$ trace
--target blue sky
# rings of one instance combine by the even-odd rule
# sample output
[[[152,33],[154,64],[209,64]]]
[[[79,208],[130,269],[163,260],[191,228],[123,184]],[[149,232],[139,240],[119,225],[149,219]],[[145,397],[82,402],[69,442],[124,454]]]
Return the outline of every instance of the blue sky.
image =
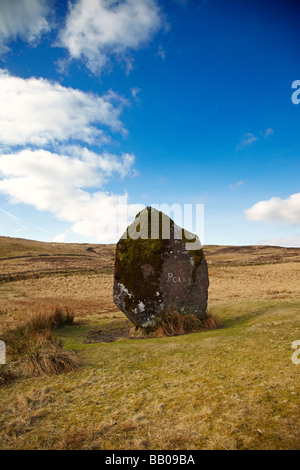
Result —
[[[293,81],[300,80],[298,6],[293,2],[218,0],[195,1],[189,0],[127,0],[116,2],[101,0],[77,0],[72,2],[33,0],[1,0],[0,9],[0,235],[51,241],[82,242],[109,242],[116,241],[109,229],[101,230],[113,215],[120,196],[127,194],[131,213],[135,213],[141,205],[160,204],[205,204],[205,243],[239,245],[263,243],[300,246],[300,143],[299,139],[300,107],[292,102]]]

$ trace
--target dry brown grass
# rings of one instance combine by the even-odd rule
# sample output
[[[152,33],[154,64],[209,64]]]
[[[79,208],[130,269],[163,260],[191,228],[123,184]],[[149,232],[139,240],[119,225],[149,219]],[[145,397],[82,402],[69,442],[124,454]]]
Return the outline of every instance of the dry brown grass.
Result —
[[[18,316],[13,328],[9,328],[4,331],[1,336],[7,347],[7,353],[11,360],[13,373],[21,377],[29,377],[42,375],[55,374],[74,370],[79,366],[75,353],[64,349],[59,341],[54,338],[52,330],[73,324],[74,318],[73,312],[66,308],[57,307],[48,312],[42,311],[35,311],[31,313],[26,318]],[[3,379],[3,384],[8,382]]]
[[[13,327],[9,327],[4,330],[1,336],[7,347],[10,354],[16,355],[21,354],[24,349],[27,349],[30,342],[38,345],[45,341],[52,341],[52,330],[56,328],[60,328],[64,326],[73,324],[74,320],[74,314],[69,308],[55,307],[48,311],[50,312],[37,310],[33,311],[26,315],[17,315],[14,321]]]
[[[50,313],[43,311],[38,311],[34,312],[26,319],[25,323],[20,320],[21,327],[24,323],[24,327],[33,332],[38,332],[46,330],[51,330],[56,328],[60,328],[66,325],[72,325],[74,321],[74,314],[70,308],[66,307],[65,308],[59,307],[55,307]]]
[[[264,300],[268,300],[273,298],[300,299],[300,263],[285,263],[279,264],[253,265],[245,266],[209,266],[210,283],[209,292],[209,303],[238,300],[247,302],[251,299]]]
[[[22,361],[22,368],[23,374],[27,377],[35,377],[45,375],[59,374],[63,372],[69,372],[77,369],[79,365],[76,355],[72,351],[63,349],[58,342],[46,340],[42,340],[33,345],[29,348]]]
[[[145,337],[152,337],[161,338],[165,337],[183,335],[197,332],[217,329],[222,327],[221,321],[216,317],[212,315],[208,315],[204,318],[188,314],[180,314],[176,308],[174,308],[169,310],[158,322],[154,331],[144,331],[138,334],[138,336]]]
[[[11,320],[12,316],[12,309],[15,310],[14,316],[19,312],[21,316],[26,316],[27,312],[33,310],[51,310],[53,306],[62,304],[68,307],[75,312],[76,317],[83,317],[96,314],[102,315],[116,310],[112,297],[112,286],[113,282],[112,275],[102,274],[89,274],[85,275],[61,276],[54,276],[37,279],[30,279],[0,284],[0,309],[3,313],[0,317],[0,331],[1,329],[1,318],[7,320]]]

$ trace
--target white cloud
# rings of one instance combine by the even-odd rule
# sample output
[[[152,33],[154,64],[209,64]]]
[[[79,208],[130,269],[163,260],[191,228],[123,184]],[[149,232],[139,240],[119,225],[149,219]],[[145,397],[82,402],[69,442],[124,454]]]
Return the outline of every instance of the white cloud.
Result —
[[[231,184],[229,185],[229,189],[231,189],[233,191],[237,189],[243,185],[244,183],[245,182],[241,180],[233,184]]]
[[[269,200],[261,201],[257,203],[250,208],[245,210],[246,217],[250,221],[257,221],[281,223],[285,225],[300,225],[300,192],[292,195],[286,199],[282,199],[278,197],[274,197]]]
[[[74,5],[70,4],[65,27],[60,34],[59,45],[68,49],[71,59],[83,59],[90,70],[95,74],[99,74],[108,63],[112,56],[127,63],[128,69],[132,68],[128,53],[132,50],[137,50],[150,40],[162,25],[161,14],[155,0],[125,0],[121,2],[116,2],[112,0],[78,0]]]
[[[300,234],[296,235],[287,237],[272,239],[264,240],[258,243],[260,245],[270,245],[275,246],[294,247],[299,247],[300,245]]]
[[[11,40],[15,40],[18,36],[23,40],[30,43],[35,43],[43,33],[48,31],[50,28],[47,18],[49,11],[49,1],[43,0],[0,0],[0,55],[8,51],[8,44]]]
[[[0,192],[9,197],[12,203],[21,203],[33,206],[38,210],[49,211],[59,219],[73,224],[71,228],[74,233],[95,238],[99,242],[114,241],[126,227],[126,222],[119,227],[116,224],[117,210],[119,209],[120,197],[106,192],[102,189],[109,177],[116,173],[123,177],[131,173],[131,169],[134,161],[134,156],[130,154],[124,154],[119,158],[115,155],[104,153],[99,155],[87,149],[74,149],[76,156],[60,155],[44,150],[30,150],[26,149],[17,153],[0,155]],[[140,205],[127,205],[127,201],[122,201],[122,216],[128,210],[133,214],[140,210]]]
[[[122,107],[127,102],[111,91],[101,97],[92,93],[87,93],[76,89],[64,87],[58,83],[39,78],[24,79],[10,75],[6,70],[0,70],[0,143],[6,145],[24,145],[28,144],[42,146],[51,143],[72,139],[99,144],[107,142],[109,138],[106,132],[98,127],[99,125],[106,126],[115,131],[123,130],[119,117]]]

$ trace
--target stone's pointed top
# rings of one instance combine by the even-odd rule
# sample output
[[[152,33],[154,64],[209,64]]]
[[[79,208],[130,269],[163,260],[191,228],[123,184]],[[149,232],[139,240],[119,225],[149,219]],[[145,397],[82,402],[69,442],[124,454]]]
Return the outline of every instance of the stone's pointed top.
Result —
[[[160,214],[165,218],[171,219],[167,216],[167,215],[160,211],[150,206],[148,206],[146,207],[136,214],[135,218],[142,217],[140,218],[148,217],[150,220],[152,216],[154,217]]]
[[[171,238],[183,240],[188,250],[197,250],[202,249],[202,245],[198,235],[191,232],[178,226],[169,216],[153,207],[147,205],[144,209],[137,213],[134,220],[125,231],[121,238],[124,239],[128,237],[135,239],[139,238],[144,239],[148,238],[155,239],[171,239]]]
[[[134,324],[144,327],[154,326],[159,319],[172,308],[176,308],[179,313],[202,315],[206,314],[208,290],[208,276],[206,260],[198,237],[176,225],[167,215],[151,207],[147,207],[138,213],[136,217],[117,244],[115,263],[114,286],[114,301],[118,308],[123,311]]]

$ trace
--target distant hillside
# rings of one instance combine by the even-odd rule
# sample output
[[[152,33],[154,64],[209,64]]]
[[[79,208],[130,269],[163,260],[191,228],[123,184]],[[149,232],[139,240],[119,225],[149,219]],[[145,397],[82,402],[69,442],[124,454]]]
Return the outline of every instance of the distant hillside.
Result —
[[[300,262],[300,248],[288,248],[264,245],[234,246],[226,246],[206,245],[204,248],[205,254],[209,264],[220,265],[251,265],[268,264],[292,262]]]
[[[98,256],[103,253],[114,249],[115,245],[103,244],[102,245],[85,243],[81,244],[65,243],[41,242],[32,240],[18,238],[4,237],[0,236],[0,260],[4,258],[9,258],[17,256],[30,256],[53,255],[60,255],[64,254],[90,256]]]
[[[114,261],[115,244],[87,244],[42,242],[30,240],[6,237],[0,237],[0,276],[10,274],[14,276],[18,274],[24,276],[36,274],[76,271],[92,271],[96,272],[104,269],[112,273]],[[288,248],[268,246],[228,246],[206,245],[204,249],[208,264],[216,266],[229,265],[252,265],[296,262],[300,262],[300,248]]]
[[[13,275],[20,274],[24,276],[40,273],[49,273],[75,271],[98,271],[104,269],[112,269],[114,259],[115,245],[103,244],[81,244],[42,242],[31,240],[6,237],[0,237],[0,275],[5,275],[9,274]]]

